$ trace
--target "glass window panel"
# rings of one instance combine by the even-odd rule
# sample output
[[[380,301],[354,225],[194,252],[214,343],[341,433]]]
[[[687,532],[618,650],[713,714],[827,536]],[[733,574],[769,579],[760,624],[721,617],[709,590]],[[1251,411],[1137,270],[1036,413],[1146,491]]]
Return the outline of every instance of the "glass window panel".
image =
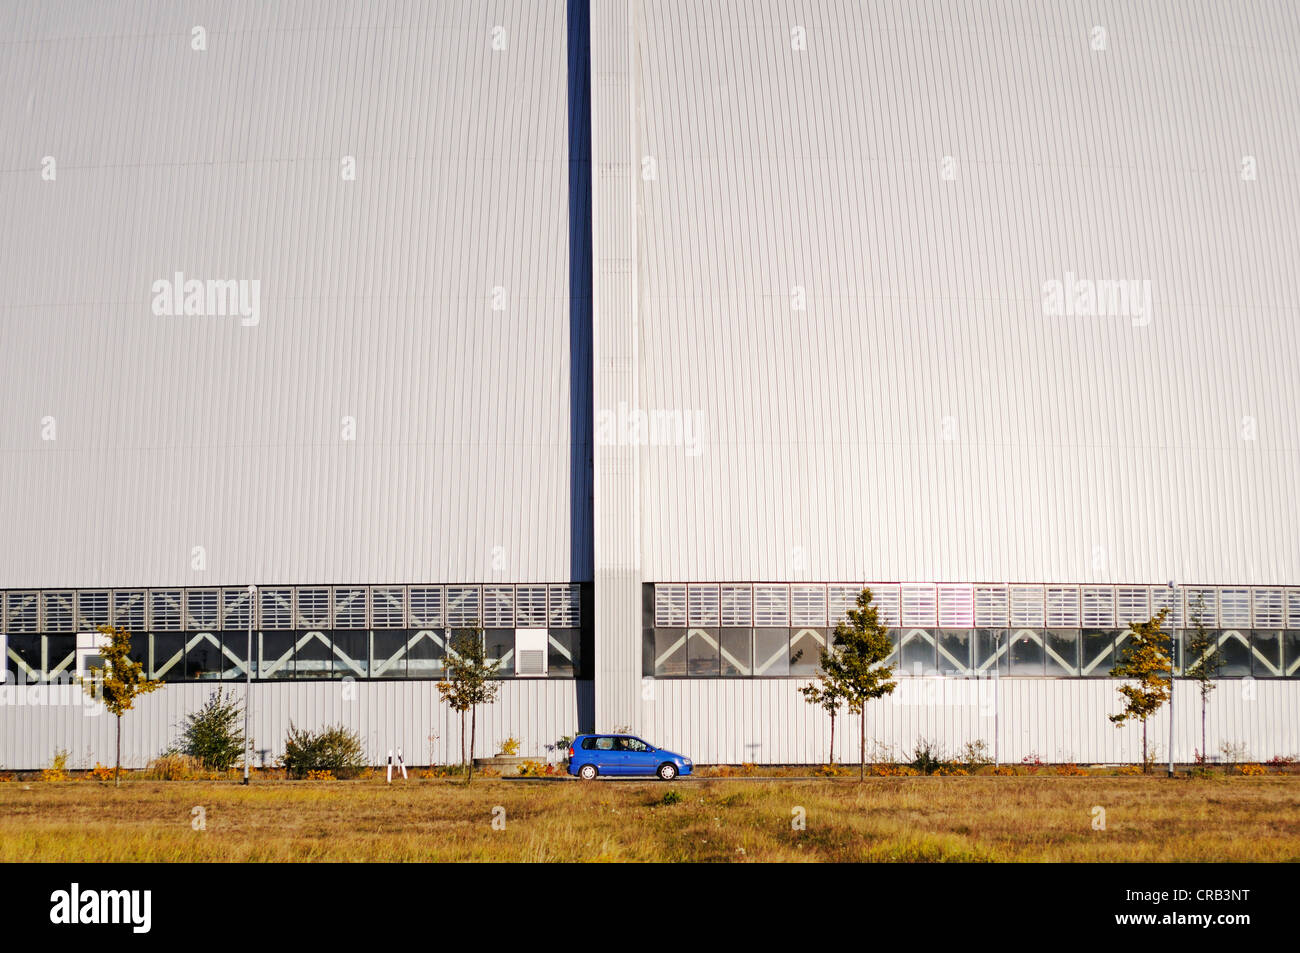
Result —
[[[317,630],[296,631],[294,662],[294,677],[300,679],[328,679],[334,677],[334,655],[330,638],[330,633]]]
[[[993,629],[976,629],[973,638],[973,647],[976,672],[983,675],[992,675],[996,672],[1001,675],[1009,674],[1009,664],[1008,629]]]
[[[1293,678],[1300,677],[1300,629],[1291,629],[1284,632],[1284,657],[1285,667],[1284,671],[1287,676]]]
[[[265,631],[260,633],[259,663],[257,674],[260,679],[284,679],[293,678],[295,673],[294,655],[297,636],[294,631],[280,631]]]
[[[687,630],[683,628],[655,628],[654,673],[656,677],[679,677],[686,676],[688,671],[687,640]]]
[[[902,631],[900,661],[897,674],[909,676],[923,676],[932,675],[937,671],[936,662],[936,647],[931,633],[928,629],[907,628]]]
[[[1252,674],[1258,678],[1276,678],[1284,673],[1282,649],[1282,632],[1275,630],[1253,630],[1251,635],[1252,647]]]
[[[371,661],[370,666],[371,678],[408,678],[407,644],[418,630],[377,630],[366,633],[370,638]]]
[[[1224,630],[1220,633],[1219,652],[1221,658],[1220,677],[1229,678],[1243,677],[1251,675],[1251,656],[1248,643],[1249,631]]]
[[[192,633],[186,636],[187,642],[184,660],[184,679],[189,680],[209,680],[220,679],[222,671],[220,641],[219,635],[208,633]]]
[[[1046,631],[1044,651],[1045,675],[1059,677],[1079,675],[1079,629],[1051,629]]]
[[[442,630],[424,629],[413,632],[408,630],[386,633],[398,637],[403,645],[409,645],[405,653],[405,671],[400,671],[400,664],[385,673],[385,677],[400,677],[430,679],[438,679],[444,677],[447,638]],[[376,658],[380,657],[378,649],[381,631],[377,630],[372,633],[376,644]],[[413,643],[411,637],[416,637]]]
[[[186,634],[178,632],[154,632],[151,637],[152,647],[152,659],[151,678],[169,682],[180,681],[185,677],[184,654]]]
[[[939,672],[944,675],[957,676],[965,676],[971,674],[971,656],[974,631],[969,629],[945,629],[938,632],[937,663]]]
[[[1117,634],[1116,630],[1095,630],[1087,629],[1082,631],[1080,641],[1080,674],[1086,677],[1110,677],[1110,672],[1115,663],[1115,643]]]
[[[369,677],[370,668],[369,655],[369,632],[365,630],[341,629],[332,631],[331,636],[333,648],[333,662],[335,673],[338,677],[364,678]]]
[[[748,628],[729,628],[721,630],[720,654],[721,658],[721,674],[725,677],[746,677],[753,674],[752,646],[752,630]]]
[[[581,670],[581,630],[574,628],[557,628],[548,631],[548,676],[554,678],[576,678]]]
[[[689,630],[687,643],[688,675],[698,677],[716,677],[720,675],[718,629],[693,628]]]
[[[223,679],[230,680],[244,680],[246,676],[246,666],[248,654],[248,635],[247,630],[237,630],[226,630],[221,633],[222,653],[220,664]]]
[[[1015,676],[1043,676],[1045,664],[1041,630],[1032,629],[1019,629],[1014,632],[1011,639],[1010,656],[1010,675]]]
[[[484,639],[487,661],[498,663],[496,677],[503,678],[513,678],[515,674],[515,636],[514,629],[496,628],[484,630]]]
[[[815,676],[821,672],[821,656],[827,645],[828,632],[826,628],[816,628],[800,627],[792,631],[791,638],[789,671],[791,675],[802,676]]]
[[[7,675],[7,684],[26,684],[42,680],[43,674],[41,655],[41,644],[42,636],[32,633],[12,633],[7,636],[8,650],[5,657],[5,663]]]
[[[789,675],[789,648],[790,630],[784,627],[780,628],[758,628],[754,630],[754,674],[758,676],[771,677]]]

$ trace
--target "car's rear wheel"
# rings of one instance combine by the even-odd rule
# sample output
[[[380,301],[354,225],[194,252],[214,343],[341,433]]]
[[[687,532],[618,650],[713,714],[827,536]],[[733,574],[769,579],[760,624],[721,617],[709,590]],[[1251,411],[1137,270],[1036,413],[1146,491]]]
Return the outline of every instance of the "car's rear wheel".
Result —
[[[658,767],[657,774],[660,779],[666,781],[672,781],[677,777],[678,773],[676,766],[669,762],[665,762]]]
[[[594,780],[597,776],[598,772],[595,766],[596,765],[588,764],[582,766],[579,771],[579,777],[584,780]]]

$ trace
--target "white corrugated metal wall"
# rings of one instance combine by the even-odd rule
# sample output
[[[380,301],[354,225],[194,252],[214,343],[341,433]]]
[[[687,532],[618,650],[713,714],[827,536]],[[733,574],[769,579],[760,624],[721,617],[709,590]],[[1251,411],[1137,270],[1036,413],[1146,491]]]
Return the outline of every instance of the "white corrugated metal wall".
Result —
[[[1116,681],[1097,679],[991,679],[901,678],[894,694],[867,707],[868,757],[883,751],[907,761],[919,740],[929,740],[951,757],[969,742],[984,740],[990,758],[996,751],[1003,764],[1035,758],[1054,763],[1129,763],[1141,761],[1141,729],[1133,723],[1117,729],[1106,717],[1123,708]],[[701,763],[761,764],[824,763],[829,755],[830,717],[797,694],[801,679],[654,680],[652,694],[642,702],[643,733],[654,743],[686,753]],[[1218,757],[1225,742],[1239,747],[1241,760],[1300,756],[1300,683],[1280,680],[1221,680],[1207,703],[1206,735],[1210,756]],[[1193,684],[1179,680],[1175,689],[1175,758],[1180,764],[1193,761],[1200,746],[1200,699]],[[856,719],[841,716],[836,725],[836,761],[857,760],[859,729]],[[1149,721],[1149,743],[1161,759],[1169,757],[1167,708]]]
[[[640,218],[641,405],[703,414],[696,446],[650,446],[641,454],[642,570],[647,581],[886,579],[911,581],[1294,583],[1300,578],[1300,497],[1292,491],[1300,463],[1300,287],[1293,278],[1300,255],[1300,125],[1293,65],[1300,50],[1300,10],[1288,3],[1197,2],[1049,4],[1027,1],[665,0],[641,5],[643,154],[654,158],[655,179],[643,185]],[[1044,314],[1044,283],[1067,278],[1150,281],[1148,315],[1050,317]]]
[[[252,687],[251,734],[257,753],[255,763],[272,764],[282,752],[288,725],[312,729],[341,724],[357,732],[370,763],[382,765],[390,749],[403,748],[407,764],[458,763],[461,740],[459,721],[439,699],[436,682],[256,682]],[[74,685],[0,686],[0,770],[31,770],[48,766],[56,750],[68,750],[70,768],[89,768],[97,762],[114,763],[114,718],[101,708],[89,705],[82,689]],[[503,741],[512,736],[521,742],[518,754],[544,760],[562,760],[566,752],[550,749],[563,736],[576,735],[581,721],[590,721],[592,683],[588,680],[518,680],[503,681],[498,702],[479,708],[475,750],[479,757],[495,754]],[[197,711],[217,688],[209,683],[178,683],[141,698],[122,721],[123,766],[141,768],[179,738],[187,714]],[[224,691],[243,701],[243,685],[229,685]]]
[[[565,4],[399,1],[371,3],[7,3],[0,8],[0,284],[4,295],[0,335],[0,526],[0,587],[590,580],[589,455],[588,408],[571,415],[571,389],[584,401],[588,342],[570,334],[570,212]],[[178,272],[188,279],[260,281],[258,323],[244,327],[239,316],[156,316],[152,283]]]

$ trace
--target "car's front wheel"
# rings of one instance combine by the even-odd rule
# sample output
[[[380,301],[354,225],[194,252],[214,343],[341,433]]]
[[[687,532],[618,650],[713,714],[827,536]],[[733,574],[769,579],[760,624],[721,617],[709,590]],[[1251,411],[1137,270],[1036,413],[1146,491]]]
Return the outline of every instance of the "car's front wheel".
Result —
[[[660,779],[666,781],[670,781],[676,778],[678,771],[675,765],[666,761],[658,767],[657,774]]]
[[[598,774],[596,766],[591,764],[586,764],[581,767],[579,771],[579,777],[584,780],[594,780]]]

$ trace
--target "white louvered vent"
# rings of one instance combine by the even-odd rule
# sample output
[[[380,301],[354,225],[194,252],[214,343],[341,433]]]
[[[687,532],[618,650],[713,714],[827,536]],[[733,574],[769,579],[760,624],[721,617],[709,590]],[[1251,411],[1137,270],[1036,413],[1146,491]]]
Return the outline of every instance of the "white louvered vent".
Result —
[[[1224,628],[1245,628],[1251,626],[1251,609],[1250,590],[1245,588],[1221,588],[1220,593],[1220,625]]]
[[[80,631],[96,631],[99,626],[109,624],[109,593],[105,590],[91,590],[77,592],[77,611],[78,619],[77,626]]]
[[[368,590],[364,587],[334,587],[334,627],[342,629],[363,629],[368,627]]]
[[[542,585],[520,585],[515,588],[515,624],[520,627],[545,627],[547,623],[546,598],[546,587]]]
[[[719,625],[720,611],[719,601],[720,597],[718,586],[704,585],[690,585],[688,591],[688,625],[693,626],[713,627]]]
[[[1077,628],[1080,623],[1080,593],[1077,587],[1050,586],[1046,590],[1046,626],[1052,628]]]
[[[548,615],[551,628],[578,628],[581,624],[581,592],[579,584],[559,584],[548,587]]]
[[[222,591],[222,628],[229,630],[247,630],[250,624],[251,608],[252,604],[250,594],[246,588],[227,588]]]
[[[330,599],[331,591],[326,587],[303,587],[296,590],[296,621],[295,628],[311,630],[327,629],[331,627]]]
[[[1171,607],[1171,590],[1166,586],[1153,586],[1150,591],[1151,605],[1151,617],[1155,616],[1161,609],[1170,608],[1170,613],[1165,622],[1166,627],[1179,628],[1183,627],[1183,605],[1185,593],[1173,597]],[[1213,594],[1212,589],[1206,600],[1206,612],[1209,619],[1215,618]],[[1208,621],[1207,625],[1213,625],[1213,621]]]
[[[896,585],[870,585],[873,598],[873,605],[877,608],[878,619],[881,623],[891,628],[898,628],[901,624],[901,601],[900,588]]]
[[[258,589],[259,603],[260,628],[267,630],[287,630],[293,628],[293,614],[292,610],[293,590],[286,588]]]
[[[1283,594],[1282,589],[1270,588],[1258,588],[1253,590],[1253,626],[1262,629],[1279,629],[1284,627]]]
[[[825,627],[827,622],[826,586],[814,584],[793,584],[791,588],[791,617],[793,626],[804,626]]]
[[[943,628],[971,628],[974,622],[974,595],[972,587],[955,585],[939,585],[938,590],[938,625]]]
[[[1108,629],[1115,627],[1115,592],[1111,586],[1089,586],[1083,588],[1082,599],[1082,627],[1093,629]]]
[[[1288,588],[1286,592],[1287,620],[1287,627],[1300,629],[1300,588]]]
[[[220,591],[215,589],[191,589],[185,591],[185,628],[189,631],[211,632],[219,630],[221,623],[220,613],[221,603]]]
[[[178,590],[149,590],[149,628],[153,631],[181,631],[183,627],[182,592]]]
[[[753,596],[752,587],[748,585],[723,585],[721,589],[721,625],[725,627],[750,627],[753,623]]]
[[[457,628],[466,628],[480,625],[482,615],[481,594],[478,586],[462,586],[447,586],[447,598],[446,619],[448,627]]]
[[[518,651],[516,665],[516,674],[520,676],[537,676],[544,675],[546,671],[545,663],[546,659],[545,651],[538,649],[525,649]]]
[[[141,632],[146,630],[147,622],[147,594],[145,590],[116,590],[113,594],[113,625],[123,628],[130,632]]]
[[[371,587],[371,626],[377,629],[395,629],[406,628],[406,594],[405,587],[395,586]]]
[[[1188,623],[1195,625],[1198,621],[1207,628],[1216,628],[1218,624],[1218,590],[1210,586],[1189,586],[1183,592],[1183,597],[1180,601],[1186,609]],[[1157,602],[1156,590],[1152,589],[1152,602]],[[1161,602],[1157,605],[1166,606],[1167,602]]]
[[[435,629],[444,627],[444,589],[440,586],[413,586],[409,588],[408,601],[408,609],[411,626],[418,629]]]
[[[1117,614],[1116,623],[1120,626],[1126,626],[1133,622],[1141,622],[1150,618],[1152,613],[1149,591],[1147,586],[1122,586],[1117,589],[1116,597],[1117,605]]]
[[[74,595],[71,591],[44,591],[42,595],[42,632],[75,632]]]
[[[487,628],[509,628],[514,626],[514,590],[512,586],[500,585],[484,586],[483,592],[484,602],[484,612],[483,625]]]
[[[848,622],[848,610],[856,607],[856,601],[863,587],[859,585],[839,585],[833,584],[828,587],[828,624],[835,627],[841,622]]]
[[[679,584],[656,584],[655,589],[655,626],[667,628],[684,628],[687,624],[687,586]]]
[[[1044,589],[1040,586],[1012,586],[1010,592],[1010,623],[1012,627],[1042,628],[1045,620],[1044,603]]]
[[[38,591],[12,591],[7,594],[5,606],[5,631],[12,633],[35,633],[40,631],[40,595]]]
[[[781,627],[789,625],[789,590],[787,585],[764,584],[755,586],[755,626],[760,627]]]
[[[903,585],[902,590],[902,626],[934,627],[937,621],[937,600],[935,587],[930,585]]]
[[[979,628],[1006,628],[1009,624],[1009,611],[1008,592],[1005,586],[986,585],[975,587],[975,625]]]

